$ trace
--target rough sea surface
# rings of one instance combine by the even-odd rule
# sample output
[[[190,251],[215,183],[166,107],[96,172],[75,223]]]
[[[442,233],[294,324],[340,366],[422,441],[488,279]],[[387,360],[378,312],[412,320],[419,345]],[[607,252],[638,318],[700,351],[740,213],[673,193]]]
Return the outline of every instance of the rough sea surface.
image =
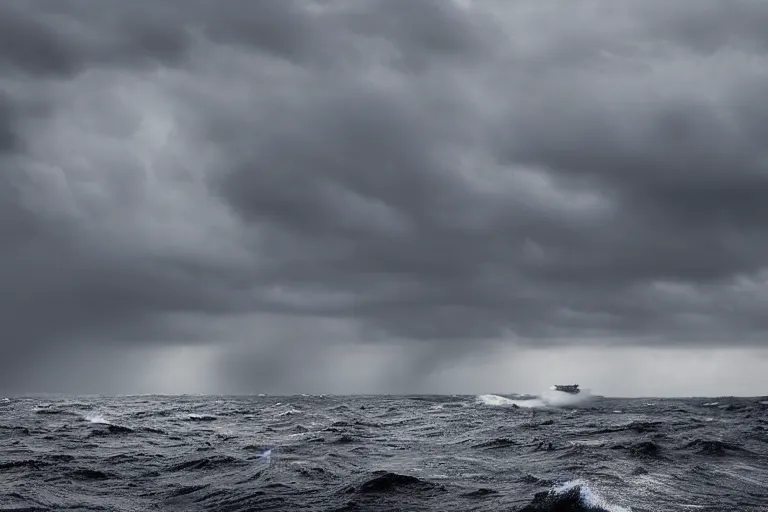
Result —
[[[100,511],[562,511],[768,511],[768,398],[666,399],[614,399],[550,392],[539,396],[269,396],[247,397],[157,396],[50,398],[32,397],[0,399],[0,510],[26,511],[69,510]]]

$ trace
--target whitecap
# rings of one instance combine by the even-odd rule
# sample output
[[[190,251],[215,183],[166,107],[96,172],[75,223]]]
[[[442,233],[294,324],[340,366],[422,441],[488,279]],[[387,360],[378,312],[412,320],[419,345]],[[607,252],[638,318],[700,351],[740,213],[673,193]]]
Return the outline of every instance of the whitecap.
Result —
[[[83,418],[93,424],[102,424],[107,425],[112,424],[101,415],[99,414],[88,414]]]
[[[515,406],[525,408],[529,408],[544,407],[546,404],[540,400],[536,399],[526,400],[514,400],[501,396],[489,394],[485,395],[481,395],[477,397],[480,402],[486,405],[493,406]]]
[[[601,508],[609,512],[632,512],[631,509],[616,505],[608,502],[594,490],[590,488],[588,484],[582,480],[573,480],[565,483],[553,489],[554,492],[559,494],[567,491],[575,487],[580,487],[580,497],[583,504],[589,507],[597,508]]]
[[[572,394],[551,390],[543,392],[539,397],[529,399],[517,400],[491,394],[480,395],[476,398],[483,404],[493,406],[516,406],[522,408],[566,407],[576,406],[588,402],[591,398],[589,391],[585,390],[578,394]]]
[[[187,416],[189,420],[198,421],[212,421],[217,419],[217,417],[212,415],[206,414],[202,414],[192,413],[187,415]]]

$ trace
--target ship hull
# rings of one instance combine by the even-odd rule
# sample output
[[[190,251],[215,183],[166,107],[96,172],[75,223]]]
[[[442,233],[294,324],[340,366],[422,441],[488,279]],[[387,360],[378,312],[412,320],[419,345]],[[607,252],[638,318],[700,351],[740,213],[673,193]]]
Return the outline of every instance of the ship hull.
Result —
[[[555,385],[551,388],[554,390],[571,394],[576,394],[580,393],[580,391],[578,387],[578,385]]]

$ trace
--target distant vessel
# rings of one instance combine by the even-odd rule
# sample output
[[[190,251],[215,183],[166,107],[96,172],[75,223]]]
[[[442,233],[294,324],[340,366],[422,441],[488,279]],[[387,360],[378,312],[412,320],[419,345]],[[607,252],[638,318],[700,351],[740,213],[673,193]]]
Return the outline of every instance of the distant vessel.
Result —
[[[555,385],[551,388],[554,390],[568,393],[572,394],[576,394],[580,393],[579,386],[577,383],[572,385]]]

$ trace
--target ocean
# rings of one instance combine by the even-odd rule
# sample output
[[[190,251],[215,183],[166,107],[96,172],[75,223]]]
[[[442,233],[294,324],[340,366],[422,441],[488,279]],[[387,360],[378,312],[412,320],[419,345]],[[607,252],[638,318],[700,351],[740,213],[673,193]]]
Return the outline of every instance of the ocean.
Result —
[[[768,398],[623,399],[545,392],[540,395],[424,396],[224,396],[12,397],[0,399],[0,511],[17,511],[549,511],[663,512],[668,511],[735,512],[768,511]]]

